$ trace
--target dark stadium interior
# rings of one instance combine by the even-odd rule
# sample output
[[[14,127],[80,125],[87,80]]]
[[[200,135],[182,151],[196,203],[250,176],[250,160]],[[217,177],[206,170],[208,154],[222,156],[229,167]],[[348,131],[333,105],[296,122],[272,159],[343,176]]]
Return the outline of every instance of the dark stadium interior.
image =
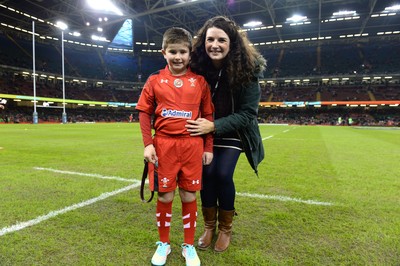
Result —
[[[185,27],[194,34],[207,19],[215,15],[225,15],[234,19],[247,33],[250,39],[268,61],[268,67],[264,74],[259,122],[272,123],[321,124],[334,125],[339,116],[345,118],[352,117],[357,125],[391,125],[400,126],[400,83],[400,10],[387,13],[384,9],[397,3],[392,1],[362,0],[267,0],[263,1],[247,0],[233,0],[163,1],[149,0],[139,1],[127,0],[113,1],[123,12],[122,16],[107,14],[108,21],[99,23],[97,13],[91,10],[81,1],[30,0],[26,1],[0,1],[0,98],[8,99],[6,107],[0,114],[0,122],[32,122],[33,103],[26,99],[16,101],[15,96],[33,96],[32,60],[32,21],[35,21],[35,47],[36,89],[38,96],[59,99],[63,97],[61,73],[62,71],[60,29],[51,24],[62,18],[68,25],[64,39],[65,93],[66,99],[98,102],[121,103],[119,107],[71,103],[67,104],[68,122],[109,122],[113,121],[126,122],[131,112],[138,118],[133,106],[127,107],[122,103],[136,103],[144,82],[149,74],[165,66],[165,61],[160,54],[162,33],[171,26]],[[110,42],[99,44],[88,37],[100,25],[103,29],[101,35],[111,41],[128,18],[132,20],[133,43],[131,49],[109,49]],[[52,108],[46,108],[40,105],[38,112],[40,122],[59,122],[61,118],[60,102],[53,104]],[[285,19],[297,13],[308,17],[306,23],[299,25],[290,25]],[[333,102],[337,101],[350,102],[342,105],[327,104],[322,106],[294,104],[285,102]],[[344,9],[358,12],[348,19],[333,17],[333,13]],[[242,26],[251,20],[259,20],[263,24],[255,29]],[[76,30],[82,34],[79,38],[68,33]],[[385,105],[375,105],[377,101],[388,101]],[[363,104],[353,105],[361,100]]]
[[[154,42],[159,46],[163,31],[172,26],[183,26],[192,32],[200,28],[204,21],[213,16],[222,14],[233,18],[240,26],[252,20],[261,20],[265,26],[273,26],[285,24],[287,18],[297,12],[308,17],[311,23],[300,27],[275,27],[261,33],[254,31],[250,35],[253,42],[260,42],[332,35],[352,34],[368,32],[372,35],[382,30],[387,31],[394,31],[399,30],[399,19],[395,16],[390,16],[379,18],[370,17],[372,14],[379,13],[397,2],[389,0],[271,0],[199,0],[195,1],[187,0],[145,0],[141,1],[131,0],[114,1],[123,12],[123,16],[109,15],[109,20],[101,25],[106,29],[102,32],[108,39],[112,39],[125,19],[130,18],[134,21],[134,32],[136,40],[140,42]],[[97,22],[98,14],[89,9],[85,1],[73,0],[48,0],[6,1],[2,0],[0,4],[51,22],[61,19],[65,20],[71,30],[81,31],[83,36],[86,32],[90,32],[97,25],[85,26],[86,22]],[[3,23],[9,23],[19,27],[27,29],[31,28],[31,19],[23,15],[16,16],[16,13],[2,7],[0,18]],[[326,19],[330,19],[333,13],[342,9],[355,10],[360,18],[352,21],[337,21],[330,23],[322,23]],[[59,34],[55,28],[45,23],[37,23],[38,32],[49,35]]]

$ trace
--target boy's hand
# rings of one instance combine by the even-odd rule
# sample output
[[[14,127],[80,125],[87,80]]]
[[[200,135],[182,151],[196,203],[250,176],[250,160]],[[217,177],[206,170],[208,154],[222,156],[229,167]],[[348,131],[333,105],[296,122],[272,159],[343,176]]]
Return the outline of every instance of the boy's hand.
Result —
[[[150,162],[154,164],[158,161],[158,158],[156,154],[155,148],[153,144],[149,144],[151,145],[147,145],[144,150],[144,159],[148,162]]]
[[[213,158],[213,153],[209,152],[204,152],[202,156],[203,165],[208,165],[212,162]]]

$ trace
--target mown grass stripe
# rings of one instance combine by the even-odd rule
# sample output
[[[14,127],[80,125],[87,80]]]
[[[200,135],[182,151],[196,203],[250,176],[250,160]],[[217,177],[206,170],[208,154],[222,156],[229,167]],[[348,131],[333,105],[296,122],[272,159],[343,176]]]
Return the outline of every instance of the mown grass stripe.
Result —
[[[141,185],[137,180],[134,184],[125,187],[111,192],[107,192],[102,194],[98,197],[87,200],[64,208],[56,211],[52,211],[47,214],[28,221],[18,223],[14,225],[0,229],[0,236],[2,236],[13,232],[18,231],[23,229],[40,223],[44,221],[64,213],[78,209],[92,204],[118,194],[135,188]]]
[[[240,196],[255,198],[264,199],[269,199],[283,201],[290,201],[308,204],[317,205],[325,205],[329,206],[334,204],[327,202],[321,202],[313,200],[306,200],[284,196],[276,195],[269,195],[255,194],[243,193],[237,192],[236,194]],[[90,174],[78,172],[66,171],[49,168],[34,167],[34,169],[39,170],[45,170],[58,173],[70,174],[74,175],[87,176],[95,177],[103,179],[111,179],[119,181],[130,182],[136,181],[137,182],[139,181],[128,179],[112,176],[105,176],[97,174]],[[272,137],[274,136],[269,136]]]

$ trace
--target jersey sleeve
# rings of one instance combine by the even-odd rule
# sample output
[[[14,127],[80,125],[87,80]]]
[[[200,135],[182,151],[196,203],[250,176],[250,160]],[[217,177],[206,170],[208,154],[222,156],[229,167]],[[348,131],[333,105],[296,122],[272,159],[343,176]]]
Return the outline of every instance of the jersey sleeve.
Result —
[[[212,99],[210,89],[208,83],[203,79],[202,85],[203,89],[201,105],[201,117],[202,117],[210,121],[214,121],[213,117],[214,111],[214,106],[212,102]],[[209,133],[205,135],[205,139],[204,150],[206,152],[213,152],[213,133]]]
[[[139,120],[142,136],[143,142],[145,147],[148,145],[153,144],[151,129],[151,117],[155,110],[155,96],[152,84],[153,76],[150,76],[146,82],[143,88],[136,107],[136,110],[140,111],[139,114]]]
[[[148,80],[146,82],[143,88],[136,107],[135,109],[146,113],[150,115],[154,113],[155,109],[155,96],[153,88],[151,84],[154,77],[150,76]]]
[[[153,144],[153,140],[151,132],[151,115],[147,113],[143,112],[140,112],[139,115],[139,120],[142,136],[143,142],[145,147],[151,144]]]

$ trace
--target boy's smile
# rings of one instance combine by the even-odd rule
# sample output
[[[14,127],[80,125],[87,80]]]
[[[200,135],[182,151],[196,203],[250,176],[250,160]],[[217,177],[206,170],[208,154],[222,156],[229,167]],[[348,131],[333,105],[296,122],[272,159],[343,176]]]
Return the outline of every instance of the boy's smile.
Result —
[[[169,46],[164,50],[162,50],[163,55],[167,62],[169,69],[173,75],[181,75],[185,73],[186,73],[188,64],[189,64],[190,58],[190,52],[188,44],[184,42],[180,43],[176,43],[167,45]]]

